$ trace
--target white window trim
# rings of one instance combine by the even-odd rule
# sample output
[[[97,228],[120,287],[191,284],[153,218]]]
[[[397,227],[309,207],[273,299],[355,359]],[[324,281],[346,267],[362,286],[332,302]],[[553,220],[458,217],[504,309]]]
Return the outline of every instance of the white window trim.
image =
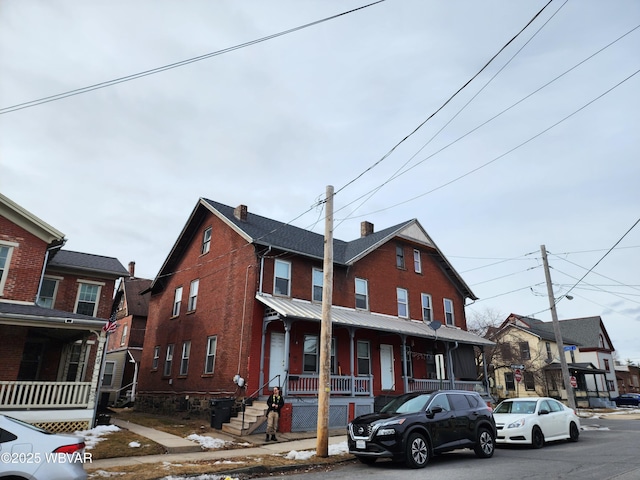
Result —
[[[0,296],[4,296],[4,289],[10,268],[12,255],[14,249],[20,245],[14,242],[2,241],[0,239],[0,246],[8,247],[8,251],[6,261],[3,272],[2,276],[0,278]]]
[[[415,273],[422,273],[421,262],[421,254],[420,250],[416,249],[413,250],[414,264],[414,269]]]
[[[217,335],[207,336],[207,348],[205,357],[204,370],[204,374],[209,375],[214,373],[215,369],[215,362],[217,355]],[[208,359],[212,355],[213,359],[211,371],[207,371],[207,367]],[[212,339],[214,339],[214,343],[215,347],[212,352],[210,349]]]
[[[172,306],[172,313],[171,318],[179,316],[181,308],[182,298],[184,289],[181,285],[174,290],[174,300]]]
[[[212,238],[212,227],[210,226],[210,227],[206,228],[203,233],[201,249],[201,255],[207,254],[210,250]],[[207,232],[209,233],[209,237],[207,241]]]
[[[127,336],[128,332],[128,325],[126,324],[124,324],[122,329],[121,336],[120,346],[124,346],[126,343]]]
[[[181,360],[180,364],[179,375],[186,376],[188,372],[188,366],[189,362],[190,354],[191,341],[189,340],[183,342],[182,347]],[[186,367],[183,369],[184,364],[186,359]]]
[[[369,309],[369,302],[368,285],[368,281],[367,279],[359,278],[356,277],[354,281],[355,282],[354,287],[355,288],[354,295],[356,298],[354,304],[355,302],[355,307],[357,310],[361,310],[368,311]],[[363,282],[365,289],[364,295],[365,299],[365,304],[366,304],[364,308],[360,307],[357,306],[357,298],[358,292],[357,288],[358,284],[358,281]]]
[[[421,303],[422,317],[424,322],[428,324],[432,322],[433,320],[433,307],[432,298],[430,294],[425,293],[421,293]],[[429,303],[428,310],[429,308],[429,317],[427,320],[424,316],[425,304],[425,298],[427,298]]]
[[[450,325],[455,326],[455,320],[454,305],[453,300],[444,297],[443,301],[444,313],[445,321],[446,325]],[[451,322],[447,322],[447,302],[449,302],[451,307]]]
[[[407,289],[397,287],[396,292],[397,290],[397,298],[398,318],[409,318],[410,314],[409,313],[409,300],[408,293]],[[403,315],[401,315],[400,310],[400,305],[404,305],[406,313]],[[400,293],[404,291],[404,300],[401,302]]]
[[[43,277],[43,281],[46,280],[50,280],[55,282],[54,292],[53,293],[52,300],[52,304],[51,308],[53,309],[55,306],[58,290],[58,288],[60,284],[64,279],[64,277],[46,275]],[[37,304],[41,297],[42,298],[40,294],[36,302]],[[45,308],[47,307],[42,307]]]
[[[197,301],[199,286],[199,279],[194,279],[196,280],[191,281],[190,286],[189,296],[187,310],[188,312],[192,312],[196,310],[197,305]]]
[[[152,360],[152,368],[153,370],[157,370],[159,363],[160,346],[156,345],[154,348],[154,352]]]
[[[164,365],[163,368],[163,376],[170,376],[171,374],[172,367],[173,361],[173,354],[175,346],[174,344],[168,344],[167,346]]]
[[[273,292],[273,295],[278,296],[284,296],[289,297],[291,296],[292,278],[292,266],[291,262],[278,259],[275,259],[274,264]],[[279,278],[287,278],[287,290],[286,294],[284,293],[276,293],[276,280]],[[284,277],[277,277],[277,267],[278,263],[286,264],[288,267],[288,278]]]
[[[356,343],[356,367],[358,376],[371,375],[372,371],[371,364],[371,343],[366,340],[358,340]],[[363,358],[362,359],[366,358],[368,361],[368,368],[369,374],[361,374],[359,371],[359,359]],[[360,357],[359,354],[358,348],[357,348],[360,343],[366,344],[368,347],[368,356],[366,357]]]
[[[105,364],[105,369],[103,373],[102,384],[102,386],[113,386],[113,383],[115,378],[116,366],[116,362],[114,361],[106,361]],[[107,367],[108,365],[112,365],[113,367],[110,374],[110,382],[108,383],[105,382],[104,379],[107,374],[106,371],[107,371]]]
[[[315,291],[316,287],[320,287],[320,288],[323,293],[324,284],[323,286],[324,281],[324,277],[323,270],[321,269],[316,268],[312,268],[312,292],[311,298],[313,302],[321,302],[322,300],[322,294],[320,300],[315,299]],[[315,283],[315,276],[316,272],[320,274],[321,279],[321,283],[319,285]]]
[[[99,282],[95,281],[78,279],[77,282],[79,285],[85,284],[99,286],[97,294],[96,299],[92,316],[96,317],[100,302],[101,294],[102,287],[106,284],[103,282]],[[77,312],[78,305],[80,300],[79,299],[81,291],[81,285],[77,288],[76,298],[73,311],[74,313]]]

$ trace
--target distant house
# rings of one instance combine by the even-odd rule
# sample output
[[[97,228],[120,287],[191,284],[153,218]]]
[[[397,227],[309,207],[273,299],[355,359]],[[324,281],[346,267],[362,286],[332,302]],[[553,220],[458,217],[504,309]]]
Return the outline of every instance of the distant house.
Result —
[[[265,399],[272,387],[280,385],[288,401],[280,425],[286,431],[314,430],[317,425],[317,393],[319,388],[321,303],[323,288],[324,236],[249,212],[244,204],[234,208],[201,197],[150,288],[149,311],[136,404],[138,408],[166,412],[187,409],[205,414],[210,400],[219,397]],[[331,353],[331,393],[330,428],[343,427],[356,415],[372,411],[377,398],[410,391],[455,387],[486,392],[486,387],[477,377],[473,346],[486,347],[493,342],[466,331],[465,300],[477,298],[415,218],[377,232],[369,222],[362,222],[360,236],[351,242],[334,239],[334,262]],[[260,419],[253,418],[250,424],[240,426],[238,432],[259,431]]]
[[[152,282],[150,279],[139,278],[135,277],[135,262],[129,262],[129,275],[121,279],[118,285],[116,295],[117,303],[114,307],[118,326],[116,331],[109,336],[100,392],[100,406],[123,404],[129,404],[135,400],[138,380],[139,369],[148,312],[148,305],[150,294],[148,290]]]
[[[115,280],[128,272],[116,258],[63,250],[66,239],[63,234],[4,196],[0,194],[0,339],[0,357],[3,361],[3,367],[0,371],[0,412],[42,426],[51,431],[70,431],[87,428],[92,424],[102,356],[106,335],[102,330],[111,308]]]
[[[616,364],[615,366],[616,378],[619,394],[630,393],[640,393],[640,368],[636,365],[626,365]]]
[[[511,314],[498,328],[490,332],[489,338],[497,343],[491,355],[491,365],[489,369],[492,373],[494,394],[499,398],[543,395],[567,400],[567,392],[563,381],[560,360],[560,354],[565,355],[571,376],[575,377],[577,386],[574,390],[576,404],[584,406],[597,406],[609,399],[617,390],[612,353],[614,349],[600,317],[591,317],[563,320],[559,321],[564,350],[560,353],[556,340],[552,322],[544,322],[534,318]]]

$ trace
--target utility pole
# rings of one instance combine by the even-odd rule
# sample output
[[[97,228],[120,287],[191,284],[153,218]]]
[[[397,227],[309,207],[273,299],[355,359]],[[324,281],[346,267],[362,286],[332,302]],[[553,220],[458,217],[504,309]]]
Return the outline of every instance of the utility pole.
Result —
[[[320,345],[320,364],[318,392],[318,411],[316,456],[324,458],[328,457],[328,438],[330,390],[331,345],[332,331],[331,315],[333,280],[333,206],[334,188],[330,184],[326,189],[326,207],[324,249],[323,276],[322,313]]]
[[[552,318],[553,327],[557,346],[558,347],[563,380],[567,394],[568,406],[574,410],[576,409],[575,399],[572,385],[571,384],[570,375],[566,358],[561,331],[557,314],[550,273],[548,262],[546,249],[544,245],[541,245],[541,251],[545,273],[549,301]]]

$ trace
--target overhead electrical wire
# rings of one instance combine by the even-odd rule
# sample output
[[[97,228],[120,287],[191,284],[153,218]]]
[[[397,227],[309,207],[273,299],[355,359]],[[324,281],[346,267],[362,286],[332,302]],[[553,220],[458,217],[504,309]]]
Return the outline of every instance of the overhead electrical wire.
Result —
[[[162,66],[88,86],[49,96],[30,101],[17,104],[11,106],[0,108],[0,115],[5,114],[74,96],[152,75],[201,61],[260,43],[305,29],[364,9],[386,1],[387,0],[377,0],[377,1],[331,16],[273,34],[230,47]]]

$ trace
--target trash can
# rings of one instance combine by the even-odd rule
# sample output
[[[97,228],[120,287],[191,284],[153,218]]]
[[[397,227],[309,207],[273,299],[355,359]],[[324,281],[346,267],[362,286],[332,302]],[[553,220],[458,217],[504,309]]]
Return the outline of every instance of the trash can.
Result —
[[[110,425],[111,416],[107,414],[98,414],[96,418],[96,426]]]
[[[230,422],[232,406],[236,403],[234,398],[218,398],[210,400],[211,418],[210,424],[212,428],[221,429],[223,424]]]

